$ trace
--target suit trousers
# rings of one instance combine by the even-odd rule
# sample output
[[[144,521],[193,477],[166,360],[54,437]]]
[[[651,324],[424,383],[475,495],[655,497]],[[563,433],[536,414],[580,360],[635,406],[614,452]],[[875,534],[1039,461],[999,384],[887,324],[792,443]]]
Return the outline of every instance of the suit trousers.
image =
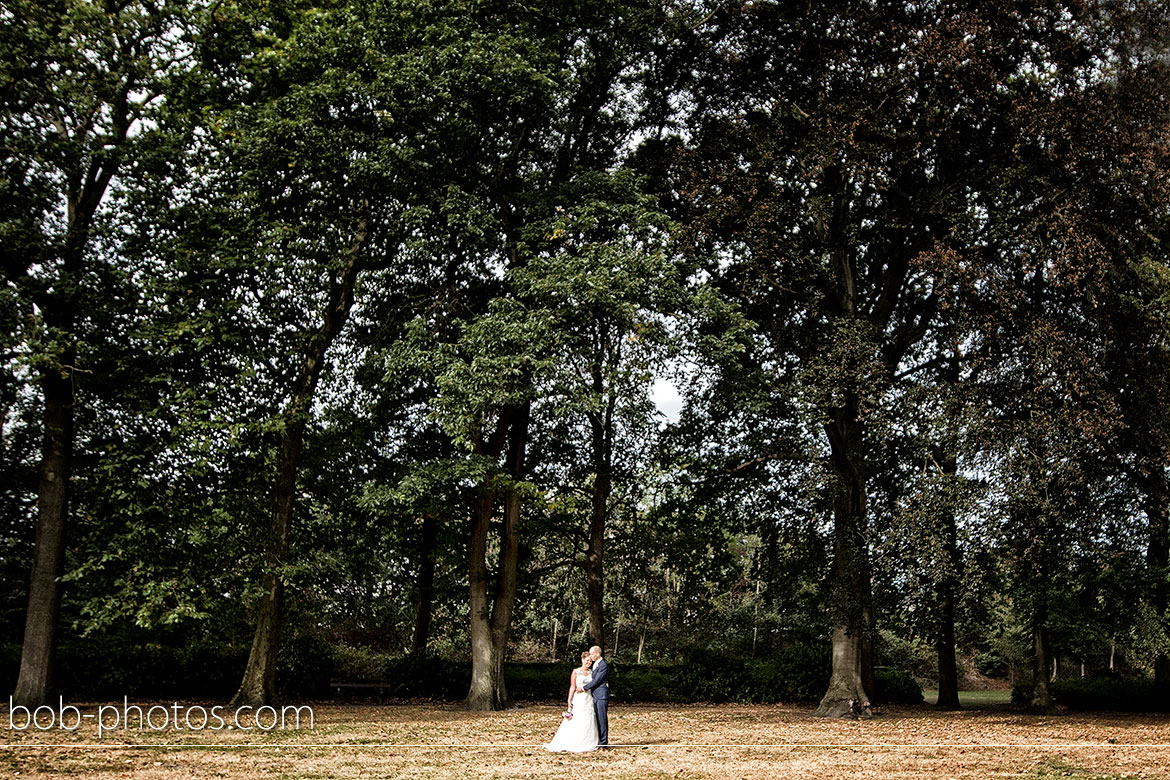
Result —
[[[608,696],[602,698],[594,697],[593,703],[597,720],[599,740],[599,745],[604,746],[608,746],[608,718],[607,714],[608,706]]]

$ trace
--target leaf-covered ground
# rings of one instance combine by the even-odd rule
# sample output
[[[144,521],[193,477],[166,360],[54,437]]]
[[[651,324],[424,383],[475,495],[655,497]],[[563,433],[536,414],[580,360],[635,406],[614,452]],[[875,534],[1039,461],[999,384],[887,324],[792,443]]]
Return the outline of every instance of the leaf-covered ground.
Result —
[[[1093,778],[1170,777],[1170,718],[1164,715],[1096,713],[1035,717],[996,708],[940,713],[930,707],[888,708],[870,721],[827,721],[813,717],[809,708],[790,706],[614,706],[611,711],[611,750],[581,755],[550,754],[541,749],[558,725],[560,709],[554,702],[497,713],[471,713],[452,705],[314,705],[314,728],[266,732],[231,729],[114,731],[99,739],[91,717],[77,731],[11,729],[3,712],[4,740],[0,748],[0,777],[43,778],[72,775],[99,778],[415,778],[421,779],[574,777],[589,780],[612,778],[794,778],[883,777],[943,779],[965,777]],[[96,704],[80,711],[96,713]]]

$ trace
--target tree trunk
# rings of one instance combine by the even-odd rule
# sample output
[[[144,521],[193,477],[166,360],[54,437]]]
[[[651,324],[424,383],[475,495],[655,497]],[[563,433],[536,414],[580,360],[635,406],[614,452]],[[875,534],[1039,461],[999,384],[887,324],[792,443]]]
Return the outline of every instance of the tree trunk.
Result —
[[[936,650],[937,656],[939,684],[937,707],[947,709],[960,709],[954,622],[955,614],[954,591],[945,584],[940,589],[938,604],[939,620]]]
[[[1170,589],[1170,526],[1167,513],[1168,505],[1165,472],[1161,464],[1154,463],[1150,468],[1147,480],[1145,507],[1149,532],[1147,552],[1147,564],[1151,580],[1150,603],[1159,617],[1166,617]],[[1163,698],[1170,695],[1170,656],[1161,653],[1155,658],[1154,671],[1154,686]]]
[[[611,487],[611,481],[608,474],[596,474],[592,500],[588,546],[585,559],[586,587],[589,612],[590,643],[605,649],[604,637],[603,590],[603,558],[606,517]]]
[[[834,421],[826,425],[837,482],[834,506],[834,554],[831,571],[833,623],[832,646],[832,674],[828,688],[816,712],[819,717],[857,717],[870,715],[873,673],[872,642],[871,585],[865,531],[865,489],[861,458],[862,429],[857,417],[856,397],[851,396],[846,404],[836,412]]]
[[[877,700],[878,692],[876,680],[874,643],[875,625],[871,601],[872,601],[871,586],[867,574],[864,590],[860,591],[867,602],[862,611],[862,630],[860,638],[860,670],[863,688],[869,694],[871,702]],[[866,570],[868,574],[868,558],[866,549]]]
[[[954,508],[948,501],[941,517],[944,555],[943,565],[944,571],[938,585],[937,601],[938,609],[938,630],[936,640],[936,647],[939,682],[937,706],[946,709],[959,709],[958,680],[955,633],[955,609],[958,586],[959,556],[957,538],[957,527]],[[957,475],[957,459],[940,448],[935,452],[944,478],[948,483],[948,496],[950,495],[949,484]]]
[[[597,327],[597,351],[591,367],[592,392],[599,400],[606,399],[600,410],[589,414],[594,481],[591,497],[589,532],[585,564],[587,601],[589,610],[589,626],[591,643],[605,650],[604,597],[604,580],[603,573],[605,533],[610,499],[612,493],[615,393],[606,387],[605,357],[610,351],[608,326],[603,320]]]
[[[472,676],[467,701],[469,709],[484,711],[506,709],[512,703],[505,684],[504,670],[518,581],[520,496],[514,487],[507,488],[504,498],[504,508],[495,594],[489,606],[489,577],[486,562],[490,524],[494,511],[493,490],[495,479],[490,477],[485,481],[475,505],[469,551],[470,625],[472,652]],[[523,472],[530,411],[529,404],[505,413],[510,420],[510,443],[507,460],[508,471],[513,480],[519,480]]]
[[[497,710],[506,707],[507,695],[502,676],[498,675],[496,658],[497,648],[492,640],[490,607],[488,598],[489,578],[487,563],[488,536],[494,509],[493,491],[495,480],[490,477],[482,484],[473,510],[471,534],[469,542],[469,582],[470,636],[472,660],[472,676],[467,701],[468,707],[474,710]]]
[[[257,707],[271,704],[275,699],[275,674],[280,635],[283,621],[283,595],[284,585],[280,569],[286,561],[296,487],[296,479],[309,398],[298,398],[299,404],[282,437],[274,495],[274,504],[267,533],[265,563],[258,617],[251,650],[240,687],[231,701],[233,708],[245,705]]]
[[[846,388],[840,405],[827,410],[829,419],[824,427],[830,446],[830,460],[836,479],[834,503],[833,558],[830,574],[832,597],[832,673],[829,686],[815,714],[823,717],[855,717],[871,715],[871,698],[876,689],[873,665],[871,582],[866,535],[866,492],[863,446],[864,428],[861,419],[861,395],[856,386]],[[840,317],[859,319],[856,259],[849,249],[848,227],[851,188],[841,165],[827,165],[823,175],[823,187],[832,207],[815,229],[830,255],[835,294],[830,302]]]
[[[48,703],[52,692],[68,520],[74,435],[74,420],[77,304],[84,301],[80,284],[95,216],[122,163],[125,143],[132,124],[127,96],[139,86],[134,79],[118,76],[113,83],[105,84],[99,94],[112,87],[113,91],[91,108],[106,116],[111,132],[101,134],[101,151],[88,154],[82,152],[97,136],[93,122],[84,122],[68,131],[63,123],[55,122],[65,156],[47,164],[62,176],[66,226],[60,246],[60,270],[39,302],[50,343],[55,340],[64,345],[56,356],[39,356],[51,364],[42,371],[43,423],[34,550],[20,668],[12,703],[30,708]],[[46,238],[44,260],[57,252],[57,240]],[[118,49],[120,56],[137,57],[137,45]],[[26,276],[34,261],[26,257],[19,275]],[[111,63],[110,74],[121,73],[125,62]],[[85,102],[95,94],[75,96]]]
[[[297,474],[304,435],[315,391],[325,360],[326,352],[340,332],[352,308],[356,281],[360,269],[359,256],[367,235],[366,224],[361,222],[341,277],[332,281],[329,300],[320,327],[310,336],[305,356],[285,413],[285,429],[282,435],[273,498],[273,509],[267,531],[264,575],[256,628],[249,657],[240,687],[231,701],[232,707],[269,705],[275,700],[275,675],[278,649],[283,620],[283,582],[281,569],[286,562],[295,500]]]
[[[38,510],[33,561],[19,675],[12,701],[17,705],[33,707],[48,703],[53,691],[57,623],[61,597],[61,577],[63,573],[73,441],[73,388],[71,376],[52,366],[46,371],[42,381],[44,401],[42,453],[38,493]],[[71,350],[61,361],[71,364],[73,360]]]
[[[52,694],[59,613],[64,569],[74,435],[74,374],[77,355],[75,345],[76,301],[94,216],[119,165],[120,154],[113,154],[90,168],[88,178],[74,178],[79,171],[67,172],[66,226],[60,259],[62,267],[50,293],[41,301],[45,330],[64,345],[42,371],[42,444],[33,560],[20,668],[12,703],[32,707],[47,703]],[[123,115],[115,117],[117,132],[106,141],[116,147],[123,143],[128,122]]]
[[[420,549],[420,566],[414,629],[412,643],[412,655],[419,657],[425,656],[429,638],[434,592],[434,579],[436,563],[436,552],[438,529],[438,521],[434,516],[427,514],[422,517],[422,535]]]
[[[1052,710],[1052,702],[1049,679],[1051,657],[1049,648],[1047,622],[1047,605],[1042,602],[1035,607],[1033,613],[1033,690],[1028,708],[1032,713],[1045,714]]]
[[[871,713],[871,706],[869,698],[865,691],[861,674],[861,632],[848,630],[846,626],[839,624],[834,626],[832,638],[832,673],[828,689],[815,713],[818,717],[843,718],[868,717]]]

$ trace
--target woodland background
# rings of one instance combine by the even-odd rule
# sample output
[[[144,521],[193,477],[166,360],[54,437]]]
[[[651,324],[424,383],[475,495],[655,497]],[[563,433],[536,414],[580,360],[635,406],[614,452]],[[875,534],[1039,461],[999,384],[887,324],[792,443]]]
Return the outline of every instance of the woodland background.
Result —
[[[551,690],[588,644],[603,644],[628,695],[821,700],[821,714],[859,714],[892,686],[937,685],[941,704],[957,706],[961,672],[1021,684],[1021,701],[1048,710],[1055,678],[1158,707],[1170,683],[1168,481],[1170,75],[1165,5],[1131,0],[989,2],[856,0],[838,3],[435,0],[352,2],[5,0],[0,7],[0,405],[0,616],[6,678],[19,704],[69,695],[217,695],[252,703],[320,692],[331,676],[400,685],[398,694],[464,697],[473,709],[506,708],[517,690]],[[675,387],[682,412],[667,417],[654,402]]]

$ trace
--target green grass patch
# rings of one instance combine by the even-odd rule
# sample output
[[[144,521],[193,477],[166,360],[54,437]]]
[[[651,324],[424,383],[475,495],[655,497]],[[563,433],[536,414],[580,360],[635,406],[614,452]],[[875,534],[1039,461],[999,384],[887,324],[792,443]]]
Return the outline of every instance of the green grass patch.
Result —
[[[964,707],[978,708],[983,707],[990,707],[1006,705],[1011,703],[1012,692],[1008,690],[984,690],[980,691],[959,691],[959,697],[960,705]],[[928,689],[923,691],[925,702],[932,705],[937,704],[938,691],[934,689]]]
[[[1054,780],[1058,778],[1076,778],[1080,780],[1137,780],[1138,776],[1132,775],[1110,774],[1102,774],[1091,770],[1078,768],[1059,761],[1050,760],[1038,764],[1026,777],[1038,778],[1042,780]]]

